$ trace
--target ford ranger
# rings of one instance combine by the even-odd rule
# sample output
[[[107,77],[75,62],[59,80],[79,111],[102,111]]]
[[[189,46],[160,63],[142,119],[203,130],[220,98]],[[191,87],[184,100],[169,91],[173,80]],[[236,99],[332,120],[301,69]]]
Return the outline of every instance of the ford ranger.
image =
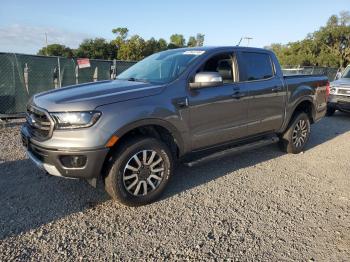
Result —
[[[273,52],[264,49],[240,47],[202,47],[169,50],[151,55],[120,74],[115,80],[69,86],[38,94],[32,97],[27,106],[27,120],[21,129],[22,141],[30,159],[49,174],[69,178],[83,178],[95,186],[97,178],[102,177],[106,190],[112,198],[133,206],[146,204],[156,200],[164,190],[174,171],[174,164],[181,162],[190,166],[231,154],[278,142],[281,148],[286,152],[295,154],[302,151],[310,136],[310,125],[321,119],[326,113],[329,88],[328,78],[321,76],[283,76],[279,63]]]

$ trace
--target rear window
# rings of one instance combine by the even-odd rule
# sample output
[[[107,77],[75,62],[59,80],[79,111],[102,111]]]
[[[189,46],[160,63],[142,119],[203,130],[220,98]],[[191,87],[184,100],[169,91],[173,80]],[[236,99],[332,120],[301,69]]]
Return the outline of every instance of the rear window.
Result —
[[[244,62],[246,70],[245,82],[246,81],[250,81],[266,79],[270,78],[274,75],[271,60],[269,55],[267,54],[261,53],[243,52],[242,54],[242,58]]]

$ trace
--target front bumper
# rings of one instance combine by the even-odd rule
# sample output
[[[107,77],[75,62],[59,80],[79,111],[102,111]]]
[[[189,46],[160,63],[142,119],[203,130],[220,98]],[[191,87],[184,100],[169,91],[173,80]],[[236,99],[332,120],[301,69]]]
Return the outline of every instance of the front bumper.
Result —
[[[338,110],[350,112],[350,96],[338,95],[330,95],[328,99],[328,107],[334,108]]]
[[[89,179],[98,177],[100,174],[107,154],[109,150],[108,148],[96,149],[92,150],[78,149],[51,149],[40,146],[37,142],[33,140],[30,134],[25,125],[24,124],[21,130],[22,142],[27,152],[28,157],[41,169],[52,175],[64,177],[69,178],[80,178]],[[66,167],[63,163],[61,158],[65,156],[84,156],[86,160],[85,164],[81,167],[71,168],[73,167]]]

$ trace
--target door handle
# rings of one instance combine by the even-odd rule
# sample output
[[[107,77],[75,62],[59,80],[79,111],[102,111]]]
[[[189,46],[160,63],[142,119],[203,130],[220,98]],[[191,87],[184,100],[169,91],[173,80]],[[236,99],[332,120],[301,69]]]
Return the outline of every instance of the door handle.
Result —
[[[282,90],[282,87],[280,86],[276,86],[272,88],[273,93],[274,92],[277,92]]]
[[[232,96],[233,98],[238,99],[239,99],[245,96],[245,93],[239,92],[241,91],[237,91],[233,93]]]

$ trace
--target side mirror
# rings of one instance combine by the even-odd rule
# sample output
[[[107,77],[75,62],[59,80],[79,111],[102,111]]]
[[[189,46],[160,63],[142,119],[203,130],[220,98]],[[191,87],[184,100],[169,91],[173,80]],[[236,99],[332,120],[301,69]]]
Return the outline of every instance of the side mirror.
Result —
[[[205,87],[210,87],[219,86],[223,84],[223,80],[220,74],[216,72],[200,72],[195,75],[194,82],[189,83],[190,88],[195,89]]]

